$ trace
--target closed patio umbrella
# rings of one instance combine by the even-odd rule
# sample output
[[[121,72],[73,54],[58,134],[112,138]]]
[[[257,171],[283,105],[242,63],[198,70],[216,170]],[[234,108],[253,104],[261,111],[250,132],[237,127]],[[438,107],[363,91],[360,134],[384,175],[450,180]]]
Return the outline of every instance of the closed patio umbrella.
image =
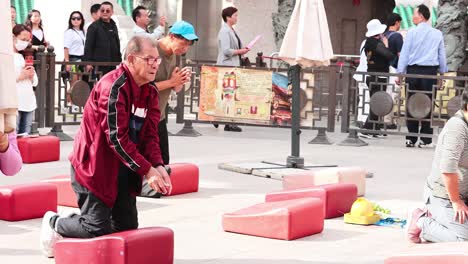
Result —
[[[328,25],[323,0],[297,0],[280,50],[279,57],[286,62],[290,64],[289,74],[292,84],[292,109],[291,154],[286,161],[286,166],[291,167],[304,168],[304,159],[300,157],[300,78],[300,73],[301,67],[306,67],[329,66],[333,54]]]
[[[303,67],[322,66],[328,66],[333,55],[333,51],[330,36],[326,14],[323,2],[323,0],[297,0],[280,50],[279,57],[291,65],[298,64]]]

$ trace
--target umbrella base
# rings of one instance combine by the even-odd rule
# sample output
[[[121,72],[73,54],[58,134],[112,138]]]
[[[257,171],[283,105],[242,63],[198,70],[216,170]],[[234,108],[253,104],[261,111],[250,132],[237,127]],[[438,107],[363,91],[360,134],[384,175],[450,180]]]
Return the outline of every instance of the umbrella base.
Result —
[[[286,162],[286,167],[289,168],[304,168],[304,158],[300,157],[292,156],[288,156]]]
[[[184,124],[184,125],[183,129],[176,133],[174,136],[178,136],[193,137],[197,137],[203,135],[197,131],[193,126],[191,121],[190,120],[186,120]]]
[[[358,137],[357,132],[356,130],[350,130],[348,137],[343,141],[338,144],[338,145],[343,146],[353,146],[357,147],[366,146],[369,144]]]
[[[320,128],[319,127],[317,136],[315,138],[308,142],[310,144],[318,144],[331,145],[332,143],[329,139],[326,134],[326,128]]]

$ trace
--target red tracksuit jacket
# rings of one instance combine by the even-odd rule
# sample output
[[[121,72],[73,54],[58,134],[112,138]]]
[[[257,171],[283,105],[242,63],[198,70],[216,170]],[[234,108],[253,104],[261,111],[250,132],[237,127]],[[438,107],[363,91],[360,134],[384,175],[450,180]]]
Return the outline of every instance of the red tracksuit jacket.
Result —
[[[122,163],[135,172],[142,178],[152,166],[156,167],[163,164],[159,145],[158,128],[160,117],[158,90],[154,84],[148,84],[138,87],[125,64],[121,64],[117,69],[104,76],[94,87],[85,106],[83,117],[80,128],[75,138],[73,149],[69,159],[76,172],[76,179],[78,183],[85,187],[108,206],[112,208],[117,196],[118,184],[118,173],[119,167]],[[141,101],[146,103],[146,116],[139,134],[139,145],[133,143],[129,137],[129,120],[134,106],[142,105]],[[143,89],[148,89],[144,93]]]

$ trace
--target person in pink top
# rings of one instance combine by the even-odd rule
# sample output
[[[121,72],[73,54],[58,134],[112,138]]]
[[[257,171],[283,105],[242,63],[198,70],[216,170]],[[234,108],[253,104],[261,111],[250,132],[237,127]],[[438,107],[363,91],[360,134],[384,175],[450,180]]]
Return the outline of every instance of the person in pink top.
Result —
[[[22,160],[17,143],[16,134],[17,133],[13,132],[8,134],[0,133],[0,172],[7,176],[12,176],[18,173],[22,166]]]

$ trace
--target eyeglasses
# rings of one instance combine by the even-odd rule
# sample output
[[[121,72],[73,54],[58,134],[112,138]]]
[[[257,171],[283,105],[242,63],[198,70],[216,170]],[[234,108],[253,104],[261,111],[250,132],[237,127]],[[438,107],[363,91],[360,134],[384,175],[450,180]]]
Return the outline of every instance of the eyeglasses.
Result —
[[[149,66],[151,66],[155,64],[160,65],[161,61],[162,61],[161,57],[153,58],[155,57],[143,57],[134,55],[136,56],[134,57],[137,57],[146,61]]]
[[[112,10],[110,9],[100,9],[100,12],[103,13],[111,13]]]
[[[71,20],[75,20],[80,21],[82,20],[81,17],[72,17]]]

